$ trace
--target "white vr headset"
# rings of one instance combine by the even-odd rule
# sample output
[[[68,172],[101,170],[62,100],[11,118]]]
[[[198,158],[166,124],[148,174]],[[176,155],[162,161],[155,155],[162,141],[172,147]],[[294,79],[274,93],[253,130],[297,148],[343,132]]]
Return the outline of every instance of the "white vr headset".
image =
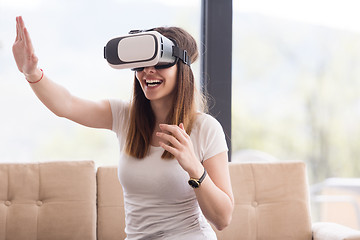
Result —
[[[131,30],[128,35],[112,39],[108,42],[104,48],[104,57],[108,62],[110,66],[116,69],[122,69],[129,68],[135,71],[142,71],[144,67],[155,66],[156,69],[167,68],[176,64],[179,58],[184,63],[190,66],[191,62],[186,50],[181,49],[177,46],[176,42],[165,37],[156,31],[150,30]]]

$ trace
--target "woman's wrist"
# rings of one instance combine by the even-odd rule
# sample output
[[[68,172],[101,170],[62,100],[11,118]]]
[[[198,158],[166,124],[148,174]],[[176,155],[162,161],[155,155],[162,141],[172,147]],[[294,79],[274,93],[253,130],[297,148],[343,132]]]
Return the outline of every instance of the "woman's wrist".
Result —
[[[188,172],[188,173],[190,177],[190,178],[199,179],[202,175],[204,171],[204,169],[203,165],[199,162],[200,163],[195,165],[197,166],[195,166],[189,171]]]
[[[44,74],[42,69],[37,68],[33,73],[29,74],[23,74],[25,75],[25,79],[30,83],[36,83],[38,82],[43,78]]]

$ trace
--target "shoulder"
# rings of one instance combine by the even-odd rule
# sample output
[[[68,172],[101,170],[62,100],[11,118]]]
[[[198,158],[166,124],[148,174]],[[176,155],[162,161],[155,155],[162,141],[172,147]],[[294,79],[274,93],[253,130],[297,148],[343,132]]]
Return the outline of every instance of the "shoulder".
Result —
[[[218,129],[219,127],[222,131],[222,127],[218,120],[214,117],[206,113],[200,112],[198,114],[197,112],[196,118],[194,122],[193,130],[209,130],[214,128]]]
[[[122,134],[128,123],[130,115],[129,111],[130,107],[130,103],[122,100],[109,99],[109,101],[111,109],[113,122],[112,126],[112,130],[119,134],[117,135]]]
[[[113,117],[113,118],[117,118],[120,117],[125,118],[129,117],[130,103],[126,101],[115,99],[109,99],[109,101]]]
[[[121,110],[125,110],[130,108],[130,104],[129,102],[117,99],[109,99],[109,101],[112,111]]]
[[[198,113],[192,129],[191,135],[194,145],[195,150],[199,153],[199,158],[202,162],[220,153],[228,150],[224,132],[222,127],[218,120],[214,117],[208,114],[204,113]]]
[[[198,113],[195,120],[193,125],[191,134],[193,134],[201,138],[205,138],[209,137],[211,138],[217,136],[217,137],[221,136],[221,138],[224,134],[223,128],[218,120],[214,117],[208,114],[204,113]]]

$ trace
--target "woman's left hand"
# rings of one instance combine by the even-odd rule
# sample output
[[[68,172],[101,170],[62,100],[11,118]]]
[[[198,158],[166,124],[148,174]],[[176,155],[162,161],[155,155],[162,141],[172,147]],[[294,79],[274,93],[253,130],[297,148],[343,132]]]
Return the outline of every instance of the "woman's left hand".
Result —
[[[195,178],[199,178],[203,173],[204,169],[202,165],[195,155],[193,145],[190,136],[186,132],[182,123],[178,126],[175,125],[161,124],[159,126],[162,131],[155,134],[162,139],[159,143],[162,148],[173,154],[183,169],[188,172],[189,176]]]

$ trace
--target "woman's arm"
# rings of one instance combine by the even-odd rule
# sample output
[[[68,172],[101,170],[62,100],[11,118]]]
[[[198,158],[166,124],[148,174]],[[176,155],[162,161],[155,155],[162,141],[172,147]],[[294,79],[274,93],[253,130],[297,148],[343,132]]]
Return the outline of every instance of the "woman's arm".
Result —
[[[30,84],[35,94],[46,107],[59,117],[63,117],[88,127],[111,129],[112,127],[112,116],[110,104],[108,100],[99,101],[97,102],[79,98],[73,95],[66,89],[60,85],[52,81],[45,75],[40,82],[34,84]]]
[[[218,230],[222,230],[231,223],[234,202],[230,179],[229,174],[228,161],[228,157],[227,152],[223,152],[216,155],[204,161],[203,167],[205,168],[208,174],[205,178],[200,187],[194,190],[196,194],[198,201],[203,213],[208,220],[213,223]],[[201,175],[194,176],[198,179]]]
[[[184,129],[183,123],[179,126],[163,124],[159,124],[162,131],[156,134],[164,141],[159,143],[163,148],[173,154],[183,169],[188,172],[189,176],[192,178],[199,179],[203,173],[205,168],[208,173],[199,188],[194,189],[198,202],[202,211],[205,216],[218,230],[222,230],[231,223],[234,202],[228,166],[228,159],[227,152],[220,153],[204,161],[203,166],[195,155],[193,145],[189,136]]]
[[[90,127],[112,129],[112,115],[109,101],[105,100],[106,101],[95,102],[79,98],[75,96],[71,95],[69,91],[60,85],[52,81],[37,67],[38,59],[34,52],[34,49],[28,32],[21,16],[16,18],[17,25],[16,23],[17,34],[15,42],[13,46],[13,52],[16,63],[20,72],[22,72],[30,84],[33,90],[42,103],[54,113],[58,116],[67,118],[80,124]]]

